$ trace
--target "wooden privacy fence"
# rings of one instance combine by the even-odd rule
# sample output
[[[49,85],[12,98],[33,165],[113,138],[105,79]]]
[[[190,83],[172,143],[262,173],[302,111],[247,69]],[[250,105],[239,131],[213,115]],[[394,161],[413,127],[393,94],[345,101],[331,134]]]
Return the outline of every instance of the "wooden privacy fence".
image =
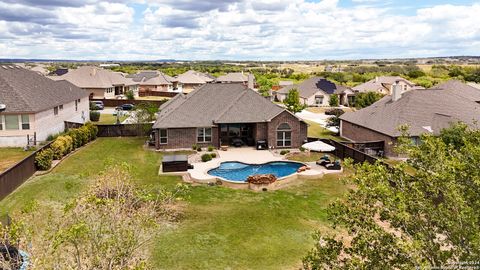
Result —
[[[377,157],[370,155],[352,147],[344,143],[328,139],[323,139],[313,138],[309,137],[308,140],[310,142],[319,140],[335,147],[334,155],[343,160],[343,159],[350,158],[356,163],[362,163],[366,161],[373,164],[374,163],[379,160]]]
[[[97,137],[128,137],[143,136],[147,136],[151,134],[153,124],[151,122],[147,124],[122,124],[116,125],[118,124],[104,125],[97,125],[98,129]]]
[[[149,103],[159,107],[168,100],[167,99],[163,100],[141,100],[133,99],[135,100],[125,99],[90,99],[90,101],[99,101],[103,102],[104,106],[107,107],[116,107],[125,104],[130,104],[137,105],[143,103]]]
[[[37,170],[35,164],[35,158],[37,153],[42,150],[46,148],[50,147],[51,142],[41,148],[37,150],[16,164],[0,174],[0,200],[6,197],[33,175]]]
[[[147,90],[143,91],[139,91],[139,96],[141,97],[152,96],[163,97],[172,98],[179,94],[178,93],[172,92],[153,91],[150,90]]]

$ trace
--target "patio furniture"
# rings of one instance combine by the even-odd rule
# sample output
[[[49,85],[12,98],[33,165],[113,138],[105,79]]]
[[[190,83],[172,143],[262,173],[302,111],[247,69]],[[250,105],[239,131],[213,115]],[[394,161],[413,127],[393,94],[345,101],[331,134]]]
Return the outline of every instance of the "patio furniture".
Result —
[[[228,145],[221,145],[220,148],[222,151],[227,151],[229,147]]]
[[[316,164],[322,166],[326,166],[326,165],[331,163],[331,160],[327,157],[326,159],[322,159],[322,158],[316,162]]]
[[[266,150],[268,149],[268,145],[266,141],[267,140],[258,140],[256,143],[256,149],[259,150]]]
[[[239,138],[234,138],[233,140],[232,138],[232,142],[231,144],[236,147],[240,147],[244,145],[243,141]]]
[[[162,171],[165,172],[180,172],[187,171],[189,168],[188,159],[187,155],[168,155],[163,157],[162,164]]]
[[[327,170],[341,170],[340,160],[339,162],[338,160],[334,162],[326,165],[325,166]]]

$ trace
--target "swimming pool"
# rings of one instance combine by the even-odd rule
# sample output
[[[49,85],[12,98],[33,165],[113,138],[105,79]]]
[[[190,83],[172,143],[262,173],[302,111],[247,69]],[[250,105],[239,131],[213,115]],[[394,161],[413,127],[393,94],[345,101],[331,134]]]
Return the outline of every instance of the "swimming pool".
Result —
[[[297,162],[290,162],[276,161],[262,164],[249,164],[238,162],[225,162],[221,163],[219,167],[209,170],[208,173],[210,175],[220,177],[227,180],[235,182],[246,182],[248,176],[259,174],[274,174],[277,178],[281,178],[296,173],[298,169],[305,165]]]

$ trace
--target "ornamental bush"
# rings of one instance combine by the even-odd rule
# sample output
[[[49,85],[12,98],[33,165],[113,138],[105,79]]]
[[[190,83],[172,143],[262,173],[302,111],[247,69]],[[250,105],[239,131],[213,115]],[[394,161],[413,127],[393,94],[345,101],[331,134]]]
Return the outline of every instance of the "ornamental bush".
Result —
[[[57,138],[51,145],[50,148],[52,149],[53,153],[53,158],[57,160],[62,158],[65,155],[69,153],[73,150],[73,141],[71,137],[67,135],[63,135],[58,137]]]
[[[285,155],[291,152],[288,150],[281,150],[280,155]]]
[[[100,118],[100,112],[96,111],[90,111],[90,120],[94,122],[98,122]]]
[[[212,155],[210,154],[204,154],[201,156],[202,162],[207,162],[212,160]]]
[[[36,154],[35,159],[35,163],[36,167],[40,170],[46,170],[50,169],[52,164],[53,158],[53,153],[52,149],[48,148],[46,149],[44,149]]]

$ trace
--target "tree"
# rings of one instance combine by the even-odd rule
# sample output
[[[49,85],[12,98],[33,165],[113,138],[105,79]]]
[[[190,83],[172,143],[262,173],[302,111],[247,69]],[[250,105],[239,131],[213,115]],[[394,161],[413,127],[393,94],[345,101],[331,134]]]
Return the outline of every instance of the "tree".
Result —
[[[332,107],[338,107],[339,105],[339,98],[337,94],[333,94],[330,96],[329,105]]]
[[[154,104],[150,102],[142,102],[135,107],[135,110],[133,116],[135,123],[141,124],[144,123],[148,123],[156,120],[156,113],[158,113],[159,107]]]
[[[384,269],[386,265],[390,269],[428,269],[459,265],[460,262],[476,262],[480,256],[480,213],[480,171],[477,166],[480,162],[480,130],[471,130],[460,124],[444,131],[437,137],[430,135],[421,136],[422,144],[414,145],[408,136],[402,137],[397,151],[409,156],[408,161],[390,168],[378,162],[374,164],[365,163],[353,166],[354,173],[345,180],[354,186],[345,197],[330,206],[328,212],[334,228],[341,228],[345,239],[339,235],[315,233],[316,245],[303,260],[305,269]],[[452,133],[462,139],[452,140]]]
[[[380,93],[376,92],[373,92],[369,91],[371,92],[366,92],[358,93],[355,97],[355,106],[360,109],[360,108],[364,108],[369,106],[381,99],[384,96]]]
[[[300,98],[298,90],[295,88],[294,88],[290,90],[289,91],[287,95],[287,96],[283,102],[289,111],[293,113],[301,112],[305,107],[300,101]]]
[[[133,91],[132,90],[128,90],[125,94],[126,98],[130,100],[136,99],[135,98],[135,96]]]

